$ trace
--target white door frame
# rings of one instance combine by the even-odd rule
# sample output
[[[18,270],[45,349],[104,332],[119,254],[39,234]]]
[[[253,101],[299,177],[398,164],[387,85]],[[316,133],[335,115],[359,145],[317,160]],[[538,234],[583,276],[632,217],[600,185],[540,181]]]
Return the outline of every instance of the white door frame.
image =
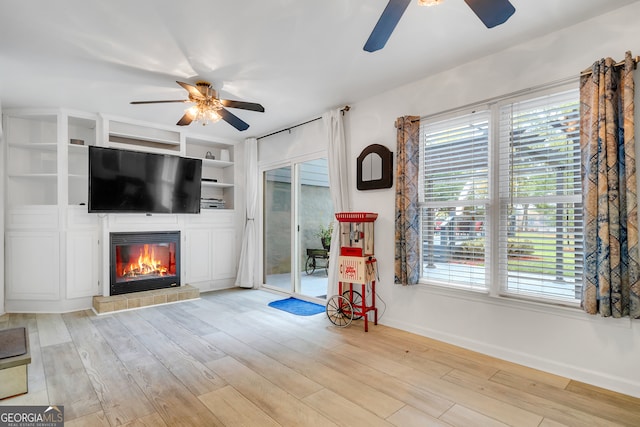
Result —
[[[258,224],[259,266],[259,270],[261,277],[261,287],[276,291],[282,290],[276,287],[269,286],[265,283],[264,264],[265,247],[264,236],[264,174],[268,171],[280,168],[288,167],[291,169],[292,183],[292,196],[291,204],[292,208],[291,229],[291,241],[292,255],[291,268],[293,280],[293,285],[290,292],[301,298],[305,298],[305,296],[295,292],[300,286],[300,276],[302,269],[300,263],[298,254],[299,250],[299,240],[297,231],[299,226],[297,199],[298,201],[297,188],[299,165],[305,162],[322,158],[326,158],[328,154],[325,150],[321,150],[276,162],[258,164],[259,168],[260,183],[258,191],[259,202],[258,207],[258,215],[259,219]]]

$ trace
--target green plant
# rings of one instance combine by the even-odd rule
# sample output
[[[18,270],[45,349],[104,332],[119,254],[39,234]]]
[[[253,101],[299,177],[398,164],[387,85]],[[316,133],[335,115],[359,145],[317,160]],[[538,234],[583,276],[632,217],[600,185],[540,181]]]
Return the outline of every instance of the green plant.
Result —
[[[327,227],[323,226],[320,226],[319,231],[315,233],[315,236],[320,238],[322,243],[323,247],[327,248],[330,246],[331,242],[331,238],[333,231],[333,226],[334,226],[333,222],[329,222],[328,226]]]

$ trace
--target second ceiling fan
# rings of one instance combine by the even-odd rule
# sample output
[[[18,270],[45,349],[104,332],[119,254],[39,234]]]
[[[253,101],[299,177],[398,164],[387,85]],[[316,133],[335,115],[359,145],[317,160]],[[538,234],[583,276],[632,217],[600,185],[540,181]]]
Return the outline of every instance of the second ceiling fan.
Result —
[[[389,0],[389,1],[372,32],[364,46],[364,50],[368,52],[373,52],[382,49],[385,45],[409,4],[413,0]],[[507,0],[464,0],[465,2],[485,25],[488,28],[492,28],[505,22],[515,11],[514,6]],[[432,1],[418,0],[422,4],[437,4],[443,0],[430,0]]]

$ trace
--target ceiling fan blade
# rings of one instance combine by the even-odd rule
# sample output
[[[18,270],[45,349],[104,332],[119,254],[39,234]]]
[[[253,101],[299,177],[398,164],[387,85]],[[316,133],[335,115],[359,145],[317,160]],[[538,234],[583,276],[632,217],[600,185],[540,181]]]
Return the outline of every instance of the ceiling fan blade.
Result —
[[[185,113],[177,123],[176,125],[181,126],[186,126],[190,124],[193,120],[193,119],[190,114],[186,113]]]
[[[222,118],[224,120],[240,131],[243,131],[249,128],[249,124],[248,124],[241,119],[230,112],[224,108],[223,108],[219,110],[218,109],[218,113]]]
[[[206,97],[206,94],[203,94],[197,87],[190,84],[178,81],[175,82],[178,83],[178,84],[188,91],[191,96],[197,99],[200,99]]]
[[[492,28],[506,22],[515,11],[515,7],[507,0],[464,0],[467,4],[480,19],[484,23],[487,28]]]
[[[221,99],[219,100],[225,107],[241,109],[260,112],[264,112],[265,110],[261,104],[240,101]]]
[[[368,39],[365,44],[363,49],[368,52],[373,52],[382,49],[385,45],[409,4],[412,0],[389,0],[389,1]]]
[[[146,104],[165,103],[175,103],[179,102],[182,103],[191,102],[188,100],[159,100],[157,101],[133,101],[129,103],[132,104]]]

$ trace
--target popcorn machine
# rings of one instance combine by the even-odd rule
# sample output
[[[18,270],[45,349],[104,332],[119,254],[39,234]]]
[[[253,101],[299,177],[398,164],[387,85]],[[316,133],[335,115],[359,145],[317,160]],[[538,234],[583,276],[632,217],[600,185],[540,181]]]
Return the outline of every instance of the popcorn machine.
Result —
[[[338,261],[338,294],[333,296],[327,301],[326,312],[330,321],[337,326],[346,327],[353,321],[364,317],[364,331],[368,332],[368,313],[373,310],[374,316],[374,324],[377,324],[377,309],[375,305],[375,287],[377,268],[376,260],[374,254],[374,223],[377,218],[377,213],[357,212],[344,212],[335,214],[339,223],[340,253]],[[354,285],[360,285],[360,290],[354,289]]]

